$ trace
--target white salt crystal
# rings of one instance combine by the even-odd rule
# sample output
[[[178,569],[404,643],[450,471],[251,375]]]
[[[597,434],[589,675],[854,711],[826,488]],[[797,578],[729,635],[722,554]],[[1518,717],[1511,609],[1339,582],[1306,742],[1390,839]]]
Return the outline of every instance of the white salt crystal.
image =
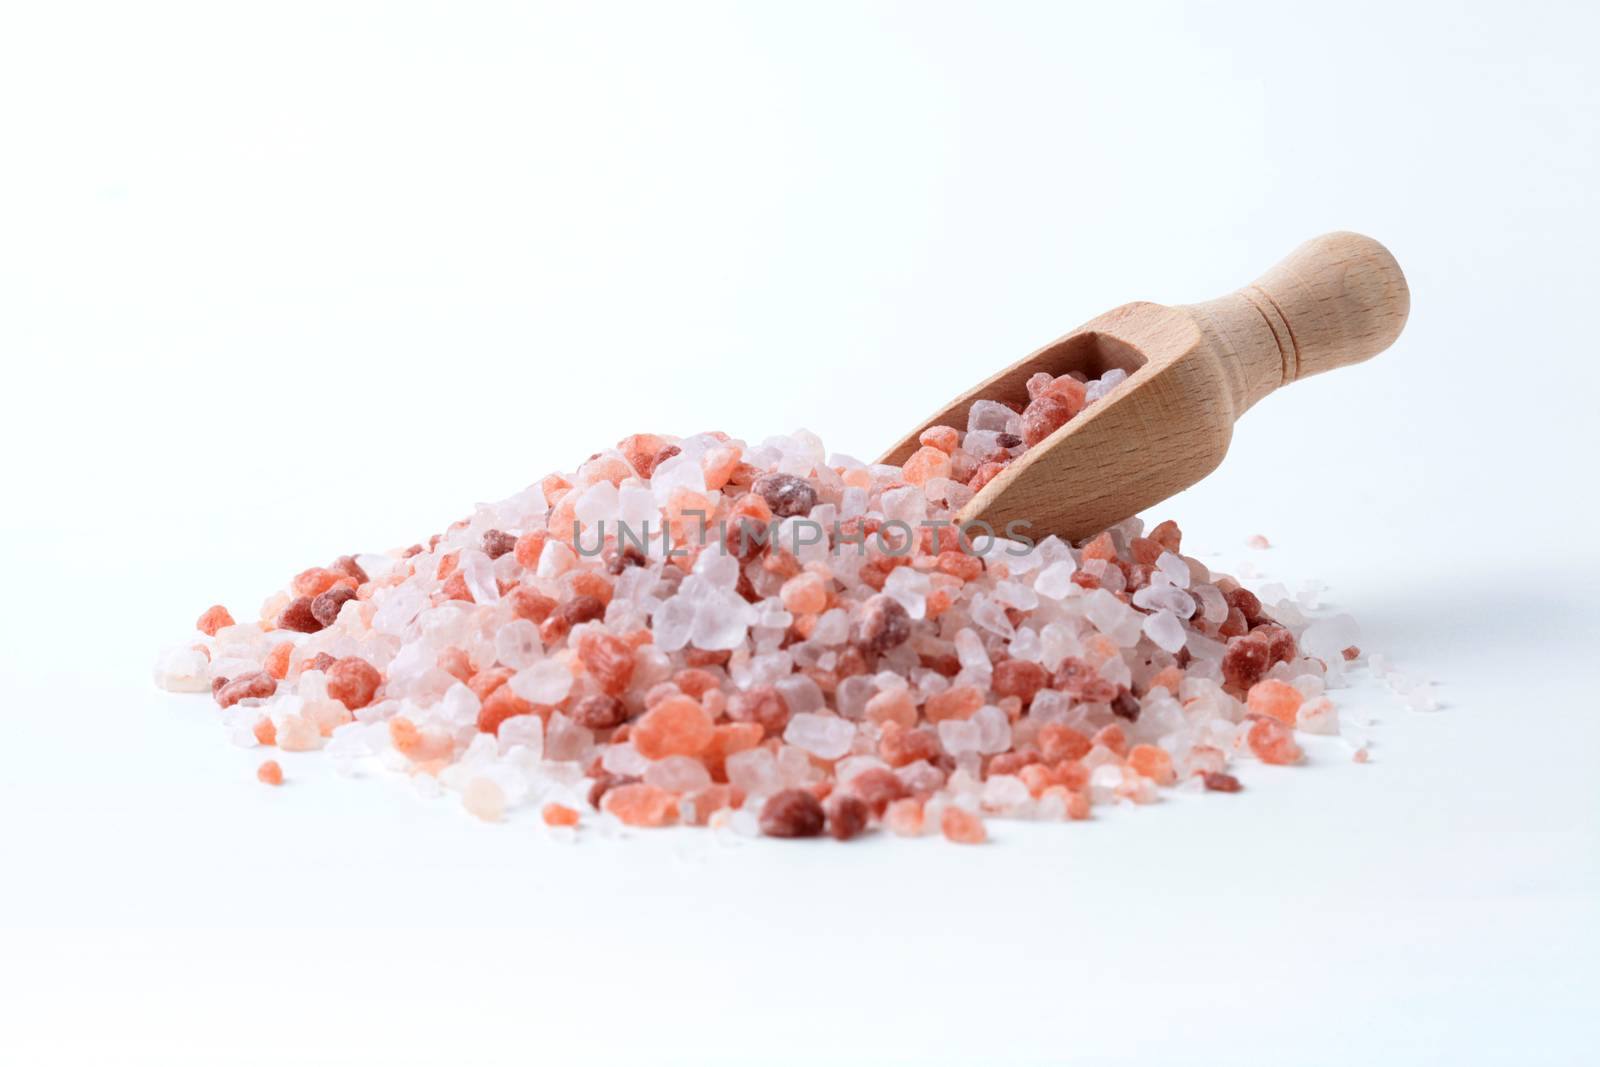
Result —
[[[1044,567],[1034,579],[1034,590],[1041,596],[1056,600],[1062,599],[1071,594],[1076,587],[1072,580],[1072,576],[1076,568],[1070,561],[1058,561]]]
[[[549,760],[583,762],[589,758],[593,749],[593,732],[576,723],[561,712],[555,712],[550,717],[546,730],[544,758]]]
[[[678,755],[666,757],[650,764],[643,774],[643,780],[646,784],[675,793],[689,793],[712,785],[712,778],[702,762],[691,757]]]
[[[1010,419],[1015,413],[1003,404],[989,400],[978,400],[969,408],[966,428],[969,434],[975,431],[987,431],[1004,432]]]
[[[883,593],[900,603],[913,621],[925,618],[927,594],[932,590],[928,575],[905,565],[891,571],[884,583]]]
[[[814,680],[804,674],[793,674],[779,680],[775,685],[793,715],[814,712],[823,708],[825,701],[820,688]]]
[[[983,782],[981,793],[981,805],[985,810],[1008,815],[1024,814],[1032,805],[1032,795],[1026,784],[1016,775],[993,775]]]
[[[1012,735],[1010,720],[1002,710],[992,705],[985,705],[978,710],[969,721],[975,724],[979,731],[978,751],[983,754],[993,754],[1006,751],[1011,747]]]
[[[204,653],[195,648],[179,647],[164,651],[158,659],[154,672],[154,678],[157,685],[166,690],[176,692],[206,692],[210,691],[209,662]]]
[[[560,702],[571,690],[573,679],[567,664],[559,659],[546,659],[538,662],[512,676],[508,683],[516,695],[534,704],[554,705]]]
[[[979,725],[971,720],[947,719],[939,723],[937,729],[939,738],[946,752],[954,757],[968,752],[977,753],[981,751],[982,737]]]
[[[519,618],[501,627],[496,634],[494,646],[497,660],[505,666],[515,670],[520,670],[530,666],[542,656],[543,652],[538,627],[529,620]]]
[[[1029,611],[1037,607],[1040,601],[1038,596],[1030,586],[1012,580],[1002,580],[994,586],[994,598],[1008,607]]]
[[[1359,642],[1359,632],[1354,619],[1348,615],[1340,614],[1314,620],[1301,634],[1299,643],[1302,651],[1330,663],[1341,662],[1343,649]]]
[[[1178,617],[1170,610],[1162,609],[1146,617],[1143,624],[1143,631],[1158,647],[1175,654],[1184,648],[1186,641],[1186,631]]]
[[[835,760],[849,753],[857,729],[851,721],[837,716],[802,713],[791,715],[783,736],[785,742],[825,760]]]
[[[810,637],[810,641],[826,646],[835,646],[844,643],[848,637],[850,624],[848,612],[841,608],[834,608],[825,612],[819,617]],[[906,570],[910,568],[897,568],[897,570]]]
[[[1197,606],[1193,597],[1186,591],[1169,584],[1154,582],[1136,591],[1131,598],[1134,605],[1149,611],[1166,610],[1181,619],[1187,619],[1193,616]]]
[[[725,763],[726,772],[729,783],[749,796],[765,796],[782,789],[782,782],[773,753],[765,748],[756,748],[735,753],[727,757]]]
[[[743,644],[756,617],[754,608],[732,589],[717,590],[715,594],[696,607],[690,638],[696,647],[707,650],[729,650]]]
[[[495,581],[493,564],[484,552],[474,549],[461,550],[458,560],[458,566],[468,590],[477,604],[496,603],[499,599],[499,592]]]
[[[1199,602],[1202,620],[1217,625],[1226,620],[1229,614],[1229,606],[1224,596],[1216,586],[1209,584],[1203,584],[1193,588],[1193,593]]]
[[[537,758],[543,754],[543,722],[536,714],[514,716],[503,721],[498,730],[499,747],[502,755],[513,748],[520,748]]]
[[[990,670],[992,663],[991,658],[977,634],[971,628],[964,628],[956,633],[954,644],[957,658],[963,670],[985,673]]]
[[[619,744],[613,744],[606,747],[602,755],[602,768],[611,774],[627,777],[641,777],[652,762],[637,751],[630,740]]]
[[[1008,638],[1014,633],[1014,628],[1006,614],[1004,607],[996,600],[981,592],[974,595],[970,608],[972,621],[984,629]]]
[[[1156,568],[1171,581],[1173,585],[1185,589],[1189,587],[1192,579],[1191,571],[1188,563],[1179,556],[1169,551],[1164,551],[1157,557]]]
[[[693,603],[681,595],[666,599],[652,616],[653,643],[664,652],[674,652],[680,650],[688,643],[695,620],[696,609]]]

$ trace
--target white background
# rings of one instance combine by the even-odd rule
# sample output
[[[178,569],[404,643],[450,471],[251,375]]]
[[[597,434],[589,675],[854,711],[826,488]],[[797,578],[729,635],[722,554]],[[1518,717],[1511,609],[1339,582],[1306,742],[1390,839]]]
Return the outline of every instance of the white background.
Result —
[[[1582,1063],[1593,1053],[1600,928],[1600,787],[1596,783],[1595,256],[1600,27],[1590,5],[747,5],[81,5],[0,4],[0,343],[6,596],[0,612],[0,1058],[9,1063],[627,1062]],[[1346,704],[1381,720],[1371,765],[1323,744],[1305,769],[1250,768],[1240,797],[1194,796],[1073,826],[999,827],[986,849],[887,840],[724,847],[690,831],[560,846],[526,820],[485,827],[392,781],[337,780],[316,757],[287,760],[289,787],[264,790],[205,700],[156,693],[149,664],[215,600],[246,613],[297,570],[344,552],[403,544],[631,432],[721,429],[751,439],[807,425],[836,449],[867,457],[969,382],[1101,311],[1132,299],[1196,302],[1245,283],[1303,238],[1342,227],[1378,236],[1408,271],[1414,306],[1405,336],[1377,360],[1273,395],[1242,421],[1223,469],[1164,508],[1220,566],[1249,561],[1293,585],[1315,577],[1364,624],[1363,645],[1440,684],[1442,711],[1413,714],[1376,686]]]

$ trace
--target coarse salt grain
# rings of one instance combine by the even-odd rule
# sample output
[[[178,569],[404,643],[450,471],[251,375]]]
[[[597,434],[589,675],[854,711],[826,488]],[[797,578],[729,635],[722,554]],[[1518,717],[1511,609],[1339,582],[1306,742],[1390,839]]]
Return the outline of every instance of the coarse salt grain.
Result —
[[[595,817],[542,797],[573,794],[634,827],[683,823],[779,836],[853,838],[876,824],[904,837],[933,830],[964,844],[987,839],[981,815],[1082,820],[1095,804],[1151,802],[1161,789],[1191,780],[1214,792],[1241,788],[1226,768],[1238,750],[1274,764],[1301,760],[1293,732],[1338,733],[1339,712],[1328,694],[1358,640],[1348,616],[1314,616],[1321,590],[1262,589],[1271,606],[1181,553],[1178,527],[1129,520],[1076,548],[1050,537],[1036,546],[979,537],[972,549],[921,527],[948,522],[974,491],[1126,378],[1117,370],[1096,381],[1036,374],[1024,403],[975,402],[964,427],[930,427],[906,469],[833,457],[806,431],[750,446],[722,435],[636,435],[409,548],[304,570],[263,606],[260,619],[238,622],[219,604],[200,616],[201,641],[162,654],[155,681],[171,691],[213,691],[246,742],[300,751],[325,747],[341,770],[365,761],[406,772],[426,795],[454,790],[467,811],[488,822],[535,803],[554,828]],[[1373,656],[1371,666],[1420,710],[1438,706],[1430,686],[1406,680]]]

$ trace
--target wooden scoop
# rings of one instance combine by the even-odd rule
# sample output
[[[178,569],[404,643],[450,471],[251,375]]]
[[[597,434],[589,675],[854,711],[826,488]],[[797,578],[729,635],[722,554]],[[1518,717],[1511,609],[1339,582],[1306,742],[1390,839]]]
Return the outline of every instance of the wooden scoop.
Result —
[[[1051,533],[1074,540],[1088,537],[1196,483],[1220,464],[1228,448],[1235,419],[1278,387],[1306,376],[1366,360],[1389,346],[1401,332],[1409,312],[1409,289],[1397,262],[1381,244],[1357,233],[1334,232],[1305,242],[1250,286],[1203,304],[1174,307],[1145,302],[1130,303],[1097,317],[957,397],[913,433],[887,451],[879,462],[901,464],[918,448],[920,429],[941,424],[965,429],[968,409],[976,399],[1027,401],[1026,379],[1041,371],[1057,376],[1078,370],[1092,379],[1118,367],[1130,377],[1018,458],[988,484],[959,513],[960,524],[985,523],[1003,536],[1008,523],[1018,522],[1017,533],[1036,539]]]

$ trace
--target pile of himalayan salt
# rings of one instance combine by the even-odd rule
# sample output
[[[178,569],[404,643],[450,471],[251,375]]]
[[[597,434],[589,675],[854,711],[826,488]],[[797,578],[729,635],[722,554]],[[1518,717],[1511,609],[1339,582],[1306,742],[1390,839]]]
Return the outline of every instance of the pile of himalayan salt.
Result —
[[[244,623],[218,605],[200,616],[201,639],[164,654],[155,675],[166,689],[212,692],[237,743],[294,752],[322,749],[341,770],[384,768],[407,775],[427,794],[451,793],[483,820],[534,807],[549,826],[570,827],[608,816],[630,826],[705,825],[779,837],[854,836],[877,826],[906,837],[937,832],[958,843],[986,840],[985,817],[1085,819],[1098,804],[1151,802],[1167,787],[1237,792],[1233,761],[1300,762],[1296,732],[1338,733],[1339,715],[1327,692],[1357,653],[1349,617],[1310,618],[1304,598],[1273,605],[1183,553],[1178,526],[1128,520],[1076,547],[1051,536],[1030,544],[955,529],[950,518],[997,471],[1117,384],[1118,371],[1097,382],[1038,376],[1026,404],[976,403],[965,431],[933,426],[903,469],[832,456],[805,430],[752,447],[717,432],[682,439],[641,433],[401,551],[344,557],[303,571]],[[282,781],[277,761],[266,762],[262,781]]]

